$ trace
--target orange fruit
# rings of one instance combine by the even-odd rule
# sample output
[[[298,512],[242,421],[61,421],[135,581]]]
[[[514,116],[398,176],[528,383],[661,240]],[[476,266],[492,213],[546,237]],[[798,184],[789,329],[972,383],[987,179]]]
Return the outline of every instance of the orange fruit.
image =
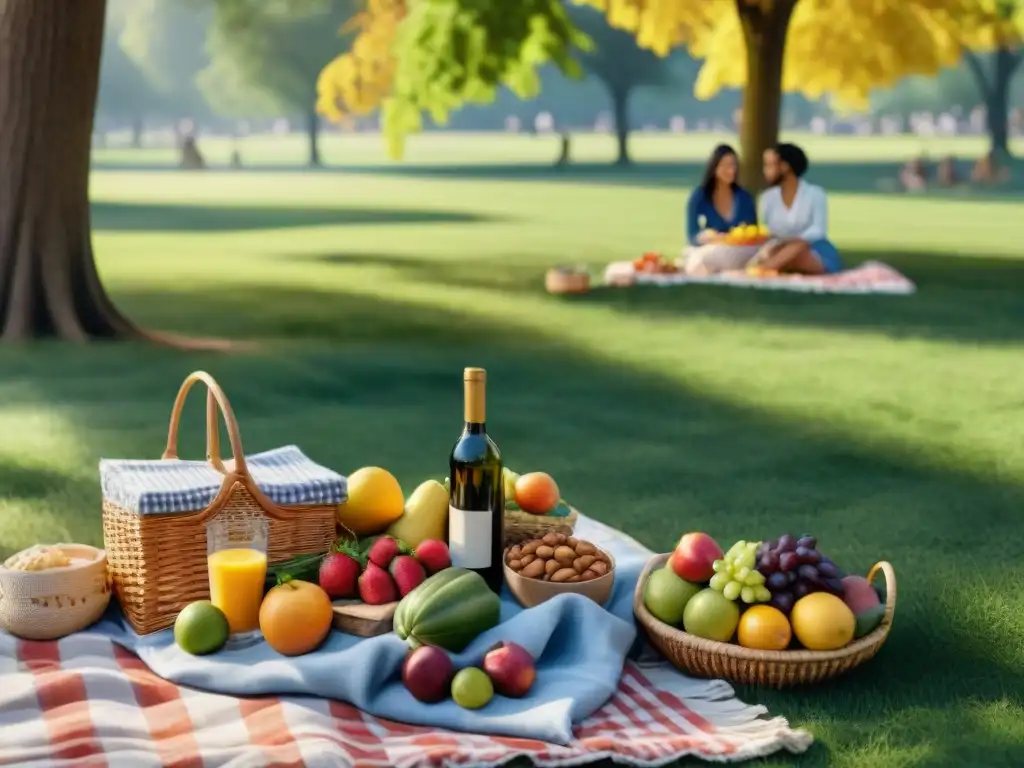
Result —
[[[551,511],[558,505],[560,497],[559,488],[551,476],[543,472],[533,472],[519,476],[515,484],[515,503],[525,512],[542,515]]]
[[[834,650],[844,647],[853,640],[856,626],[855,616],[848,606],[838,596],[821,592],[807,595],[796,602],[790,616],[792,627],[797,638],[808,650]]]
[[[263,599],[259,614],[260,629],[267,643],[277,652],[287,656],[297,656],[313,650],[323,642],[332,627],[333,610],[330,598],[317,584],[299,580],[291,580],[272,588]]]
[[[737,631],[737,640],[740,645],[747,648],[763,650],[785,650],[788,646],[793,635],[789,621],[781,611],[769,605],[755,605],[746,610],[740,619]]]

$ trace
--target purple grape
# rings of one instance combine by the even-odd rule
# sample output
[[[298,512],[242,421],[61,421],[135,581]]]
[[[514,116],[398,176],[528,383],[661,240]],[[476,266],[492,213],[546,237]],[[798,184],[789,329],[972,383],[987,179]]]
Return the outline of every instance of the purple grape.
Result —
[[[776,553],[771,551],[764,554],[757,566],[759,571],[766,575],[773,573],[778,570],[779,564],[779,555]]]
[[[792,584],[796,582],[798,577],[795,570],[792,570],[786,573],[787,577],[789,583]]]
[[[779,557],[779,568],[783,571],[787,572],[795,570],[799,564],[799,559],[795,552],[789,551],[785,551]]]
[[[799,577],[804,580],[812,584],[820,582],[818,569],[814,566],[805,564],[800,566],[797,571]]]
[[[769,551],[774,551],[778,549],[778,539],[773,539],[775,540],[770,540],[766,542],[768,552]]]
[[[817,565],[821,560],[821,554],[815,549],[805,549],[801,559],[802,564]],[[798,552],[801,552],[798,547]]]
[[[794,601],[794,596],[788,592],[778,592],[773,595],[769,604],[776,608],[788,616],[793,608]]]
[[[792,587],[792,593],[795,599],[800,599],[813,591],[811,585],[804,581],[797,581]]]
[[[786,574],[779,572],[775,572],[766,578],[766,585],[769,590],[773,592],[784,590],[789,584],[789,580]]]
[[[817,541],[815,537],[808,535],[803,535],[798,539],[797,544],[798,547],[804,547],[810,549],[816,549]]]
[[[819,573],[824,577],[828,579],[836,578],[838,575],[838,570],[834,564],[830,561],[823,559],[817,566]]]
[[[840,579],[832,577],[824,579],[823,584],[826,590],[835,595],[842,596],[845,591],[845,587]]]
[[[779,538],[777,548],[782,552],[787,552],[795,550],[796,546],[796,539],[790,534],[785,534]]]
[[[756,550],[756,557],[760,558],[769,550],[769,546],[767,542],[762,541],[758,546]]]

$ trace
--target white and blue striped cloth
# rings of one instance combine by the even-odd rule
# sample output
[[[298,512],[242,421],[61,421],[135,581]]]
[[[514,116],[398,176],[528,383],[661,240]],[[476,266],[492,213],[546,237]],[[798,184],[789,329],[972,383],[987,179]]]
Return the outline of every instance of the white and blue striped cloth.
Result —
[[[101,485],[104,498],[124,509],[142,514],[163,514],[203,510],[210,504],[222,487],[224,476],[205,461],[173,460],[135,460],[101,459],[100,464]],[[263,493],[278,505],[320,505],[339,504],[347,499],[347,481],[345,477],[312,461],[296,446],[288,446],[246,457],[250,474]]]

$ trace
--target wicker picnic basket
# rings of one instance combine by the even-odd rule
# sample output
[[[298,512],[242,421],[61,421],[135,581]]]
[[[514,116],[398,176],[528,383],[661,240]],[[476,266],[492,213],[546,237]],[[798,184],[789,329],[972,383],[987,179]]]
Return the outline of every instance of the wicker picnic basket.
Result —
[[[564,516],[536,515],[513,509],[506,509],[504,515],[504,544],[506,548],[513,545],[542,537],[548,533],[555,532],[571,536],[579,514],[576,509],[570,507],[570,513]]]
[[[208,463],[224,477],[213,499],[199,509],[147,515],[114,502],[104,487],[103,512],[104,541],[113,588],[129,621],[138,634],[147,634],[170,627],[181,609],[190,602],[209,597],[207,562],[206,523],[216,516],[244,517],[263,516],[269,520],[268,562],[278,562],[297,555],[325,552],[336,535],[336,510],[339,499],[323,503],[278,504],[255,483],[242,448],[238,425],[225,393],[209,374],[199,371],[187,376],[172,407],[166,448],[162,457],[173,471],[176,467],[178,434],[181,413],[191,386],[201,381],[207,388],[206,430]],[[233,457],[229,462],[221,459],[218,412],[224,417]]]
[[[836,651],[816,651],[800,650],[768,651],[748,649],[738,645],[699,638],[660,621],[645,608],[643,596],[649,574],[666,563],[670,554],[656,555],[647,564],[637,584],[634,595],[634,613],[652,644],[675,666],[681,670],[701,677],[725,679],[737,683],[761,685],[779,688],[819,682],[845,673],[873,657],[884,644],[892,625],[897,595],[896,577],[892,566],[884,561],[877,563],[867,575],[870,582],[880,572],[884,574],[886,585],[885,613],[880,625],[869,634]]]

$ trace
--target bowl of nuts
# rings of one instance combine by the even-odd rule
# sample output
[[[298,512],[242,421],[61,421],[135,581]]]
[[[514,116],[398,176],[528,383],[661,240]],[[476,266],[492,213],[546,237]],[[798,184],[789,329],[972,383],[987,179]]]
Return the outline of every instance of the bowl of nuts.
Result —
[[[526,541],[508,548],[504,557],[504,571],[506,583],[520,604],[527,608],[535,606],[561,594],[570,593],[582,595],[602,605],[610,598],[614,582],[614,560],[609,554],[589,542],[559,533],[550,532],[542,538]]]

